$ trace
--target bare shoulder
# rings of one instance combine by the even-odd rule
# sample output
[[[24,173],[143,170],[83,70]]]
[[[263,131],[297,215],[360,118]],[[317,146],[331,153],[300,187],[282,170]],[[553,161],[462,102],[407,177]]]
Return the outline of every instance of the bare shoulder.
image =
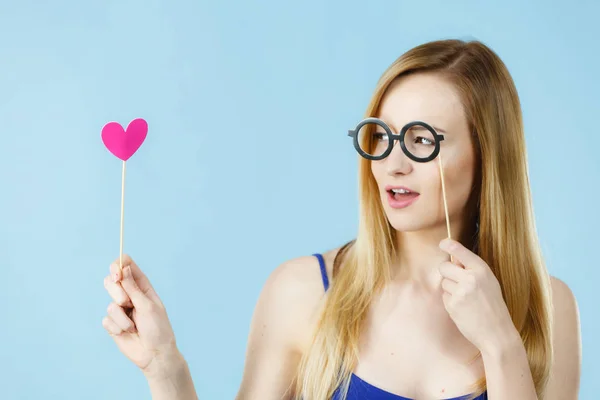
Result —
[[[560,329],[562,333],[579,333],[579,310],[576,298],[573,292],[565,282],[558,278],[551,276],[552,299],[554,312],[554,324],[555,328]],[[577,328],[577,332],[573,330]]]
[[[300,349],[304,347],[314,327],[326,295],[318,259],[311,255],[305,255],[287,260],[274,269],[268,278],[261,292],[258,306],[264,308],[264,314],[269,315],[271,320],[279,326],[281,332],[285,332],[292,345]],[[333,261],[337,249],[322,253],[327,267],[328,276],[331,277]]]
[[[318,301],[324,293],[324,289],[319,266],[318,259],[313,256],[301,256],[285,261],[273,270],[266,282],[263,291],[277,297],[281,301],[290,301],[294,303],[298,300],[307,300],[314,299]]]
[[[552,276],[551,280],[553,311],[554,316],[553,327],[553,338],[554,360],[549,381],[548,392],[550,399],[577,399],[580,382],[582,353],[579,309],[574,293],[564,281]]]
[[[314,256],[302,256],[285,261],[274,270],[269,277],[263,290],[271,292],[277,296],[281,300],[306,300],[315,299],[314,303],[318,302],[323,296],[325,292],[323,281],[318,259]],[[336,248],[322,253],[326,267],[328,279],[331,279],[333,264],[336,255],[340,248]]]
[[[562,280],[556,277],[552,276],[550,277],[553,294],[555,296],[555,300],[558,300],[559,303],[564,303],[571,304],[571,306],[576,306],[576,300],[574,295],[572,291],[566,283]]]
[[[294,258],[282,263],[272,271],[262,288],[253,315],[249,332],[243,377],[236,400],[287,398],[292,387],[298,364],[311,339],[326,296],[325,290],[317,257],[311,255]],[[329,251],[325,256],[330,260]]]

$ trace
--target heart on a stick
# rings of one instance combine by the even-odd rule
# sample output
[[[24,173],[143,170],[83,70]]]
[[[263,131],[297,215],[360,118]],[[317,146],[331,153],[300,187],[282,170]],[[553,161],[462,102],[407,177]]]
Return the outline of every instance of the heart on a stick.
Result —
[[[104,144],[111,153],[123,161],[127,161],[140,147],[146,138],[148,130],[148,123],[143,119],[139,118],[131,121],[125,130],[118,122],[110,122],[105,125],[102,130],[101,135]]]

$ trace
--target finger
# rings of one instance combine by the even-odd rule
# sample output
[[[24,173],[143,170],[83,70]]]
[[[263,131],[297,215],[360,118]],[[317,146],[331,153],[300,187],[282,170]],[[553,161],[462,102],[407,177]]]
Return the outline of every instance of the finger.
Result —
[[[131,268],[129,265],[123,268],[123,278],[121,282],[122,287],[131,300],[135,308],[141,308],[139,309],[147,308],[150,304],[152,302],[141,289],[132,274]]]
[[[111,277],[114,282],[119,282],[122,278],[122,273],[118,261],[117,262],[113,262],[110,266],[110,273]]]
[[[444,291],[449,294],[454,294],[459,284],[456,282],[450,279],[443,279],[441,283],[441,286]]]
[[[127,307],[133,307],[133,305],[128,295],[127,295],[119,282],[115,283],[111,275],[107,275],[104,280],[104,286],[107,291],[115,303],[120,306]]]
[[[457,241],[450,239],[446,238],[440,242],[439,247],[455,258],[454,262],[462,264],[465,268],[469,269],[473,269],[477,268],[482,265],[483,261],[481,258]]]
[[[134,279],[141,291],[155,301],[159,301],[157,296],[149,280],[136,263],[132,259],[129,255],[123,253],[123,267],[130,266]],[[114,263],[120,272],[121,280],[123,276],[123,271],[120,271],[119,266],[119,258]]]
[[[119,335],[123,332],[121,328],[108,316],[105,316],[102,321],[102,324],[105,329],[109,334],[114,335]]]
[[[451,262],[447,261],[442,263],[438,267],[438,269],[443,278],[449,279],[458,282],[462,280],[465,276],[469,274],[467,271],[460,266],[458,266]]]
[[[450,255],[450,262],[459,267],[463,269],[466,267],[458,260],[452,255]]]
[[[134,322],[127,316],[123,308],[112,302],[108,307],[107,311],[108,315],[111,319],[122,331],[126,331],[132,333],[134,333],[136,330]]]

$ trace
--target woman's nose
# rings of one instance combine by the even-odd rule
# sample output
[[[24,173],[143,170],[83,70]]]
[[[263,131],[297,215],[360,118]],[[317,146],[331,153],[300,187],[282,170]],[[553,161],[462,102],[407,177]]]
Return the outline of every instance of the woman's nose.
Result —
[[[404,175],[410,173],[412,170],[412,165],[411,161],[404,152],[401,147],[399,142],[395,142],[391,152],[385,159],[387,173],[390,175],[397,175],[399,174]]]

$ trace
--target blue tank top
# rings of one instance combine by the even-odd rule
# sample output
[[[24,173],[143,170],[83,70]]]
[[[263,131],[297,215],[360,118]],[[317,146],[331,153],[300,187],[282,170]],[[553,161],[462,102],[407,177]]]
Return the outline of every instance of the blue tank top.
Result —
[[[347,396],[345,400],[413,400],[405,397],[388,392],[370,384],[360,378],[354,374],[352,374],[350,380],[349,388]],[[313,255],[318,259],[325,291],[327,291],[329,286],[329,280],[327,275],[325,263],[322,255],[317,253]],[[465,394],[464,396],[445,399],[442,400],[465,400],[470,396]],[[486,392],[472,400],[488,400],[487,392]],[[332,400],[342,400],[338,389],[334,394]]]

